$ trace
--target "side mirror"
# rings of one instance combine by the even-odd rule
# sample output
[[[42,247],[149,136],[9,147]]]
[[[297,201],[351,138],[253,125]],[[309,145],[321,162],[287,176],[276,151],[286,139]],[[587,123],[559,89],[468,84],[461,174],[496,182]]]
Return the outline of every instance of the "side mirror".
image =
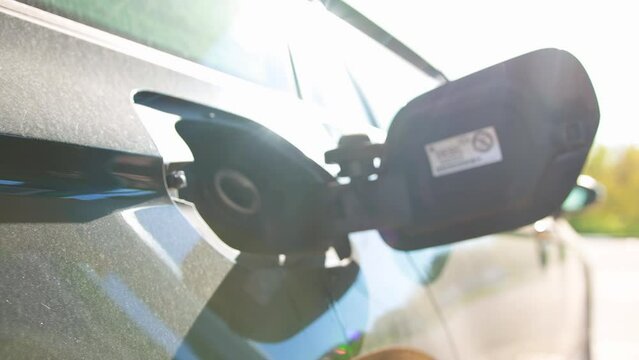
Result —
[[[562,204],[560,214],[563,215],[567,215],[576,214],[581,212],[590,206],[601,201],[605,198],[605,188],[592,177],[585,175],[580,175],[577,180],[576,184],[570,192],[565,200]]]
[[[567,52],[553,49],[544,49],[515,58],[449,83],[416,98],[399,111],[390,127],[386,143],[382,146],[373,147],[360,139],[356,144],[345,142],[349,146],[327,153],[327,162],[339,162],[343,173],[351,177],[351,184],[335,186],[334,198],[338,208],[328,226],[340,233],[373,228],[382,229],[388,244],[398,249],[409,250],[458,241],[523,226],[556,212],[573,187],[588,154],[599,122],[599,110],[593,87],[585,70],[576,58]],[[381,166],[375,170],[377,179],[370,178],[371,160],[376,157],[381,158]]]

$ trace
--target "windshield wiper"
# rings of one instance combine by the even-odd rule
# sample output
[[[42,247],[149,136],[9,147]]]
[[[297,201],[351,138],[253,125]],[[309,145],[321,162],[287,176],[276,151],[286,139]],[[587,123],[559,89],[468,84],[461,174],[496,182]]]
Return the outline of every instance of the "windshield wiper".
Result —
[[[320,0],[328,10],[382,45],[433,78],[437,79],[443,83],[449,82],[447,77],[439,70],[393,36],[348,4],[341,0]]]

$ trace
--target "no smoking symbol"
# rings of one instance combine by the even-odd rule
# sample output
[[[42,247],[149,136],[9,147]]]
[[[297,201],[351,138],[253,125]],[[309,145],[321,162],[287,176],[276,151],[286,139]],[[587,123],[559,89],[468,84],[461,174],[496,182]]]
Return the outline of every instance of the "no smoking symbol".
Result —
[[[489,132],[482,130],[476,132],[473,136],[472,141],[472,145],[475,150],[481,152],[486,152],[490,151],[493,147],[495,142],[493,136]]]

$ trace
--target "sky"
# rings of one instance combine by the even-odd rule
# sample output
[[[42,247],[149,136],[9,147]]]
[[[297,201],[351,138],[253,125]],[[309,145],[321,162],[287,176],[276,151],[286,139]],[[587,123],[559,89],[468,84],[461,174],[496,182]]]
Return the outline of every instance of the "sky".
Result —
[[[639,82],[639,3],[631,1],[562,1],[541,0],[524,2],[495,0],[481,1],[463,1],[395,0],[391,2],[379,0],[349,0],[348,2],[412,48],[444,73],[452,80],[508,59],[537,49],[552,47],[569,51],[580,60],[591,77],[600,104],[601,120],[596,142],[608,146],[634,145],[639,146],[639,103],[637,87]]]

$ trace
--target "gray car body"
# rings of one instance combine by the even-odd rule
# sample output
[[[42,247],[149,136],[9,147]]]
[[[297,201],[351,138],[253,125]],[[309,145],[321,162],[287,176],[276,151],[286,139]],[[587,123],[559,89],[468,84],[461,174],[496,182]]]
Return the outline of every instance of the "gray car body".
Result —
[[[450,245],[409,252],[396,251],[387,246],[376,230],[351,235],[352,257],[310,256],[292,264],[281,265],[272,257],[239,253],[219,239],[188,204],[174,200],[163,186],[148,198],[78,200],[71,204],[61,196],[0,195],[3,202],[0,219],[0,356],[4,358],[268,358],[303,359],[363,355],[382,349],[415,348],[437,359],[574,359],[587,357],[588,335],[587,280],[585,266],[574,246],[579,238],[563,220],[548,219],[515,233],[494,235]],[[17,2],[1,0],[0,9],[0,142],[10,138],[23,145],[42,141],[133,156],[153,162],[162,156],[144,122],[132,103],[133,94],[141,90],[164,94],[248,118],[279,134],[320,165],[323,152],[336,146],[336,134],[329,132],[320,110],[296,97],[286,95]],[[164,184],[161,171],[148,181]],[[53,159],[56,147],[43,147]],[[59,216],[39,216],[44,212],[59,212]]]

